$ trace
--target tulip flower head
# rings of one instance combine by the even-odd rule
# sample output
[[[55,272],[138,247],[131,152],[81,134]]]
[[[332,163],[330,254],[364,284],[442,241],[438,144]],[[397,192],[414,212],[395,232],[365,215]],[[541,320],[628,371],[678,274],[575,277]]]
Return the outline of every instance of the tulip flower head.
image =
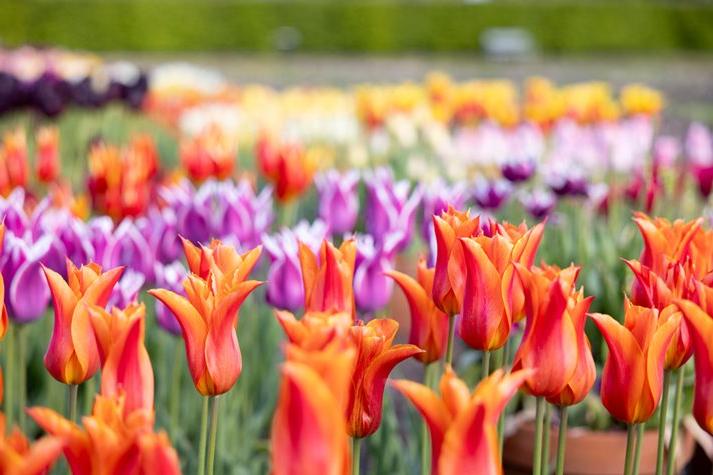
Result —
[[[332,244],[326,240],[322,242],[318,258],[306,244],[300,243],[299,255],[303,281],[305,300],[304,307],[306,312],[317,312],[338,313],[343,312],[354,315],[355,309],[353,286],[353,281],[356,253],[356,243],[352,238],[343,242],[338,249]]]
[[[329,232],[336,235],[349,232],[353,230],[358,217],[359,203],[357,188],[359,181],[359,174],[354,170],[341,174],[334,169],[317,176],[315,182],[319,195],[319,216],[327,225]]]
[[[601,332],[609,348],[609,354],[602,373],[600,390],[602,403],[612,416],[621,421],[630,424],[644,422],[652,416],[660,400],[663,386],[663,374],[666,352],[676,329],[680,324],[680,316],[676,314],[659,325],[657,310],[634,305],[628,299],[625,303],[624,326],[608,315],[596,314],[590,315]]]
[[[237,155],[237,143],[216,124],[208,127],[196,136],[182,139],[179,152],[181,163],[190,178],[195,181],[200,182],[212,177],[222,180],[228,178],[233,173]]]
[[[256,154],[259,168],[264,177],[274,185],[277,198],[282,202],[288,202],[299,196],[307,190],[312,183],[314,175],[317,170],[318,163],[314,155],[304,150],[300,145],[292,143],[277,143],[266,135],[263,135],[256,144]]]
[[[59,130],[55,127],[43,127],[38,130],[36,134],[36,147],[37,151],[36,166],[36,174],[39,181],[43,183],[51,183],[57,180],[60,171],[59,152]]]
[[[77,268],[71,261],[67,261],[67,271],[68,277],[66,282],[58,273],[45,267],[44,271],[54,303],[54,326],[50,342],[44,358],[45,367],[55,379],[65,384],[79,384],[92,377],[99,367],[100,359],[95,336],[91,326],[88,308],[92,306],[104,307],[110,298],[114,286],[118,281],[124,269],[119,267],[103,272],[100,266],[93,263]]]
[[[497,422],[501,412],[520,387],[527,376],[533,374],[532,370],[524,370],[506,374],[501,370],[496,371],[481,382],[471,394],[465,382],[458,378],[449,366],[440,381],[440,394],[421,384],[408,380],[397,380],[392,384],[410,400],[426,421],[431,435],[432,465],[432,475],[452,475],[466,473],[474,473],[490,475],[498,475],[502,474],[497,433]]]
[[[0,473],[7,475],[42,475],[48,472],[58,457],[62,454],[63,442],[61,438],[50,436],[45,436],[31,444],[22,432],[16,426],[7,436],[5,416],[0,412]]]

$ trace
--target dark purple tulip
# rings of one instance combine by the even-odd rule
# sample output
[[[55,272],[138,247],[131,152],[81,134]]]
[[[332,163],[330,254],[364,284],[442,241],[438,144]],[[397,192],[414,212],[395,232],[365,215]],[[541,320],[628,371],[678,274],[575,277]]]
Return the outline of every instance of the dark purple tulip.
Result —
[[[510,183],[504,180],[496,180],[492,181],[481,179],[474,184],[473,196],[476,202],[481,208],[489,210],[496,210],[500,208],[510,196],[512,191],[512,187]]]
[[[143,274],[148,281],[153,281],[153,276],[154,260],[148,243],[132,219],[126,217],[114,231],[105,252],[104,259],[104,267],[111,268],[118,266],[126,266],[127,268]]]
[[[539,189],[522,195],[520,199],[521,202],[526,211],[535,219],[541,220],[550,215],[556,204],[556,196],[551,192],[547,190],[543,190]]]
[[[50,292],[41,265],[51,248],[52,236],[46,234],[34,243],[30,243],[19,237],[7,231],[5,238],[3,253],[0,263],[6,288],[6,297],[5,301],[10,318],[19,323],[28,323],[36,320],[42,316],[46,310],[50,299]]]
[[[365,215],[366,229],[378,245],[382,245],[387,237],[397,231],[401,232],[401,238],[395,250],[402,250],[408,245],[411,239],[413,224],[413,216],[421,200],[422,192],[419,186],[412,191],[408,181],[401,181],[395,182],[391,170],[387,168],[380,168],[365,176],[365,181],[367,192]]]
[[[0,114],[10,111],[18,105],[19,85],[19,81],[12,75],[6,72],[0,71]]]
[[[357,307],[361,313],[371,313],[386,306],[391,298],[393,287],[393,280],[387,277],[383,272],[394,269],[393,261],[395,254],[394,244],[398,242],[398,238],[387,238],[385,245],[377,246],[371,236],[357,236],[357,254],[355,264],[354,285],[354,294]]]
[[[587,196],[588,186],[588,179],[581,174],[572,172],[574,173],[567,173],[557,174],[549,177],[548,184],[552,191],[559,196],[570,196],[574,197],[579,196]]]
[[[503,177],[511,182],[516,183],[526,181],[534,174],[535,168],[535,161],[531,159],[514,159],[508,161],[502,165],[501,170]]]
[[[183,286],[183,281],[187,275],[187,271],[181,262],[177,261],[168,265],[164,265],[157,263],[155,267],[155,273],[156,285],[160,288],[168,289],[181,295],[185,294]],[[181,335],[181,327],[173,313],[162,303],[158,299],[154,299],[157,322],[162,329],[175,336]]]
[[[32,97],[33,105],[40,111],[49,117],[54,117],[60,114],[66,106],[71,93],[69,84],[58,76],[50,72],[46,72],[36,80],[32,88]]]
[[[270,260],[270,267],[268,272],[266,298],[269,304],[280,309],[295,311],[302,307],[304,302],[304,293],[301,269],[299,259],[299,242],[302,242],[311,248],[313,252],[317,253],[321,243],[327,234],[327,226],[321,221],[317,220],[311,225],[304,221],[300,222],[294,229],[283,229],[280,233],[270,236],[265,235],[262,240],[264,248]]]
[[[116,307],[124,310],[129,304],[136,302],[140,291],[146,281],[145,277],[142,274],[131,269],[128,269],[123,275],[113,290],[107,306],[109,308]]]
[[[335,170],[330,170],[316,177],[315,182],[319,196],[319,216],[327,225],[331,234],[344,234],[353,230],[357,220],[359,207],[357,188],[359,180],[359,174],[353,170],[341,174]]]

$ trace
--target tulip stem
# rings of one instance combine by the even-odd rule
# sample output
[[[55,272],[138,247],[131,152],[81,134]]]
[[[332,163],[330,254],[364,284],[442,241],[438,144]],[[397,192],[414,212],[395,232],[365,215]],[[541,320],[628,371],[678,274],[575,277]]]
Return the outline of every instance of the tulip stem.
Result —
[[[428,425],[424,419],[422,426],[421,441],[421,475],[427,475],[431,472],[430,449],[430,441]],[[435,375],[436,365],[432,363],[424,365],[424,384],[430,389],[433,385],[433,380]]]
[[[542,475],[546,475],[549,474],[550,445],[551,417],[551,405],[546,403],[545,402],[544,419],[543,425],[542,446],[542,467],[541,471]]]
[[[542,456],[542,437],[543,433],[544,411],[545,400],[541,397],[536,397],[536,418],[535,435],[532,466],[533,470],[533,475],[541,475],[542,464],[541,460]]]
[[[75,422],[77,421],[77,406],[78,384],[69,384],[68,387],[68,391],[67,404],[68,408],[67,410],[68,416],[70,421]]]
[[[627,428],[627,435],[626,450],[624,470],[624,475],[631,475],[632,449],[633,449],[635,432],[635,424],[629,424]]]
[[[684,377],[684,368],[680,367],[676,372],[676,390],[674,398],[673,416],[671,434],[669,445],[667,465],[667,475],[673,475],[675,466],[678,432],[680,418],[681,408]]]
[[[12,389],[5,393],[4,411],[6,418],[6,427],[8,431],[11,431],[14,423],[14,363],[15,354],[14,345],[15,333],[14,329],[11,325],[7,333],[6,350],[6,386]]]
[[[508,405],[506,404],[498,420],[498,433],[499,451],[501,459],[502,455],[504,443],[504,439],[505,421],[507,416],[507,412]],[[508,338],[502,351],[502,358],[501,367],[505,373],[509,373],[509,366],[510,342],[510,338]]]
[[[360,459],[361,445],[362,439],[357,437],[352,437],[352,475],[359,475],[360,471]]]
[[[561,406],[559,409],[559,426],[557,450],[556,471],[556,475],[563,475],[564,473],[565,450],[566,442],[568,419],[568,406]]]
[[[213,475],[214,471],[216,448],[219,408],[219,396],[214,396],[210,398],[211,400],[211,417],[210,426],[211,424],[209,447],[208,457],[207,474],[209,475]]]
[[[637,426],[637,435],[636,440],[634,457],[632,475],[638,475],[639,473],[640,460],[642,441],[644,434],[644,423],[638,423]]]
[[[208,420],[209,398],[208,396],[203,396],[203,403],[201,419],[201,425],[199,443],[199,452],[198,475],[205,475],[206,459],[207,434],[208,432]]]
[[[84,385],[84,389],[83,410],[82,408],[83,414],[87,414],[91,413],[92,406],[94,397],[96,392],[96,376],[87,380]]]
[[[490,368],[491,352],[489,351],[483,351],[482,360],[482,372],[481,381],[485,379],[489,376],[490,372]]]
[[[25,325],[17,325],[17,353],[18,363],[17,367],[18,373],[17,375],[18,379],[18,401],[19,411],[18,415],[19,425],[23,432],[26,430],[26,420],[25,409],[27,396],[26,379],[27,375],[26,370],[26,348]]]
[[[181,365],[181,361],[183,350],[183,346],[180,342],[176,340],[170,390],[169,399],[169,408],[170,426],[174,439],[177,435],[179,420],[179,400],[181,392],[181,373],[183,366]]]
[[[449,318],[448,335],[446,351],[445,360],[445,367],[452,365],[453,353],[454,342],[455,324],[455,315],[450,315]]]
[[[656,475],[662,475],[664,466],[664,453],[666,421],[669,398],[670,375],[670,371],[666,370],[664,373],[662,398],[661,401],[659,418],[658,433],[657,456]]]

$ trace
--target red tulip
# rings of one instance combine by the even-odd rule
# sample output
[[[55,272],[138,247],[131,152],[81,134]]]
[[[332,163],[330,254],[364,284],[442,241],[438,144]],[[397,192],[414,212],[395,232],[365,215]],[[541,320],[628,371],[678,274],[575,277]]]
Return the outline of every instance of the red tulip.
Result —
[[[448,325],[447,315],[438,309],[432,299],[432,292],[434,273],[434,269],[427,268],[424,259],[420,259],[417,268],[417,280],[399,271],[387,271],[386,275],[390,276],[402,289],[409,305],[411,318],[411,324],[408,342],[424,350],[424,353],[414,356],[425,364],[440,360],[446,348]]]
[[[630,424],[643,422],[649,419],[655,411],[661,397],[663,382],[663,374],[666,352],[676,329],[680,324],[680,316],[675,315],[660,324],[658,322],[657,310],[634,305],[627,300],[625,304],[624,326],[608,315],[596,314],[590,315],[601,332],[609,348],[609,354],[603,370],[600,390],[602,403],[612,416],[619,420]]]
[[[238,153],[237,143],[224,133],[219,126],[210,126],[194,137],[185,138],[181,140],[179,153],[181,163],[190,178],[195,181],[200,182],[212,177],[222,180],[231,176],[235,167],[236,158]]]
[[[262,135],[256,143],[256,157],[259,168],[264,177],[275,186],[276,195],[279,201],[284,202],[290,201],[302,194],[311,186],[318,163],[315,157],[298,145],[286,143],[282,144],[276,142],[266,135]]]
[[[39,181],[43,183],[51,183],[57,180],[60,172],[59,139],[59,130],[55,127],[43,127],[38,130],[36,134],[36,157],[36,174]]]
[[[79,384],[91,378],[99,367],[100,360],[96,340],[91,326],[88,308],[95,305],[101,307],[105,306],[115,285],[123,272],[123,267],[114,268],[102,273],[101,267],[93,263],[77,268],[68,259],[67,264],[68,281],[66,281],[57,273],[48,268],[43,268],[54,302],[54,324],[52,336],[44,360],[45,366],[51,375],[60,382],[67,384]]]
[[[305,313],[318,312],[355,314],[355,307],[353,289],[353,281],[356,252],[356,242],[352,239],[344,241],[338,250],[333,244],[325,240],[322,244],[319,253],[319,260],[306,244],[300,243],[299,255],[303,279],[305,298]]]

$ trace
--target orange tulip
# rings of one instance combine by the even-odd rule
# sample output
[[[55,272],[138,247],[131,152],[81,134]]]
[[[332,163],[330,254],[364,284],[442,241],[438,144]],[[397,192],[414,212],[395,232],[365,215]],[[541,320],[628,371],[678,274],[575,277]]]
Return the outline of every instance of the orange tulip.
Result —
[[[335,340],[344,340],[347,333],[353,322],[351,314],[342,313],[331,314],[312,312],[306,314],[299,320],[291,313],[287,311],[276,311],[275,314],[290,343],[303,349],[313,351],[322,349]]]
[[[545,226],[541,223],[523,234],[512,236],[517,239],[512,241],[508,229],[493,223],[495,230],[492,236],[481,235],[473,238],[460,238],[466,271],[466,279],[459,323],[459,334],[468,345],[481,351],[491,351],[502,347],[508,339],[515,315],[521,314],[524,306],[524,295],[520,281],[514,269],[513,263],[519,263],[527,268],[531,266]],[[519,231],[516,227],[513,231]]]
[[[355,315],[355,308],[353,288],[353,281],[356,252],[356,243],[352,238],[343,242],[339,249],[325,239],[321,245],[319,255],[319,262],[316,256],[307,245],[300,243],[299,250],[299,255],[304,287],[305,301],[305,312],[345,313]]]
[[[445,351],[447,341],[448,323],[447,315],[437,308],[432,299],[432,293],[434,274],[434,269],[427,268],[424,259],[420,259],[417,268],[417,278],[415,279],[403,273],[391,270],[384,272],[390,277],[401,287],[408,302],[411,318],[411,324],[408,342],[424,350],[424,353],[414,356],[425,365],[440,359]]]
[[[532,369],[537,371],[525,381],[525,390],[533,396],[558,399],[572,381],[579,366],[579,358],[572,357],[580,352],[579,345],[586,343],[578,334],[578,328],[586,314],[593,298],[584,298],[582,289],[576,290],[575,284],[580,268],[572,266],[561,270],[555,267],[533,268],[529,270],[520,264],[516,264],[517,271],[522,281],[525,292],[525,311],[527,315],[526,325],[522,342],[515,355],[513,369]]]
[[[464,291],[466,271],[462,249],[456,239],[463,237],[471,237],[480,234],[480,220],[478,216],[470,218],[468,211],[460,212],[449,206],[448,210],[444,212],[439,216],[434,215],[433,219],[436,242],[436,260],[433,287],[433,299],[438,308],[450,316],[456,315],[460,310],[460,301]]]
[[[102,273],[101,267],[94,263],[77,268],[71,261],[67,260],[67,270],[68,280],[66,281],[57,273],[48,268],[43,267],[54,302],[54,324],[52,336],[44,360],[45,366],[50,374],[57,380],[66,384],[79,384],[92,377],[99,367],[100,359],[95,336],[91,326],[88,308],[95,305],[101,307],[105,306],[115,285],[123,273],[123,267],[114,268]]]
[[[0,194],[7,196],[14,188],[19,187],[25,188],[27,186],[28,174],[28,155],[25,131],[18,127],[17,129],[6,132],[3,137],[2,147],[0,147]]]
[[[153,415],[147,411],[139,410],[127,413],[123,396],[109,397],[98,395],[95,400],[92,415],[83,418],[83,427],[67,420],[51,409],[39,407],[29,409],[28,413],[43,430],[63,441],[65,457],[74,475],[151,474],[160,475],[177,475],[181,473],[178,458],[165,433],[161,432],[157,433],[153,432]]]
[[[16,426],[9,435],[5,437],[6,429],[6,423],[4,415],[0,412],[0,472],[4,475],[41,475],[47,473],[56,460],[62,453],[63,442],[60,438],[45,436],[31,444]]]
[[[687,300],[677,300],[676,303],[683,313],[692,335],[695,358],[695,379],[693,409],[693,415],[700,426],[709,433],[713,435],[713,351],[710,346],[710,342],[713,341],[713,318],[711,314],[712,307],[703,308],[695,303]]]
[[[619,420],[630,424],[643,422],[649,419],[656,409],[662,393],[664,363],[667,349],[676,330],[680,323],[680,316],[675,314],[659,325],[657,310],[633,305],[628,299],[625,303],[625,319],[624,326],[608,315],[600,314],[590,314],[603,336],[609,348],[609,354],[602,373],[600,390],[602,403],[612,416]]]
[[[36,134],[36,146],[37,150],[36,155],[36,174],[39,181],[43,183],[52,183],[58,178],[60,170],[59,153],[59,130],[55,127],[43,127],[38,130]]]
[[[311,186],[318,164],[314,156],[296,144],[282,144],[276,143],[266,135],[262,135],[256,143],[256,156],[259,168],[264,177],[275,186],[276,197],[282,202],[288,202],[302,194]]]
[[[458,378],[449,366],[440,381],[440,395],[424,385],[408,380],[398,380],[393,383],[396,388],[408,398],[425,419],[430,431],[432,458],[432,475],[445,475],[471,473],[490,475],[502,474],[497,433],[497,422],[501,412],[531,371],[522,371],[506,374],[501,370],[496,371],[481,382],[471,395],[465,382]]]
[[[245,299],[261,282],[244,280],[259,256],[260,249],[254,250],[241,257],[235,252],[229,252],[225,245],[216,244],[216,249],[221,251],[213,253],[209,271],[206,280],[195,274],[189,275],[183,283],[187,298],[165,289],[154,289],[148,292],[157,298],[173,312],[180,324],[184,339],[189,367],[196,389],[203,395],[210,396],[226,393],[234,384],[242,371],[242,359],[236,333],[239,309]],[[229,255],[230,259],[222,260]]]
[[[132,304],[124,310],[113,308],[111,314],[98,306],[90,309],[91,322],[99,345],[100,355],[102,361],[101,394],[110,397],[122,394],[126,395],[125,410],[129,413],[138,409],[153,410],[154,396],[154,375],[149,355],[144,345],[145,323],[145,304]]]
[[[180,143],[179,152],[181,164],[191,179],[195,181],[200,182],[212,177],[222,180],[228,178],[233,172],[238,151],[236,141],[232,139],[217,126],[210,126],[194,137],[183,138]]]
[[[378,429],[381,420],[384,388],[389,374],[397,364],[412,356],[424,353],[421,349],[414,345],[402,344],[392,346],[399,324],[393,319],[376,319],[364,324],[358,324],[350,328],[350,335],[357,349],[357,359],[347,413],[349,435],[356,437],[364,437],[372,434]]]
[[[263,247],[259,246],[240,255],[233,246],[224,244],[219,240],[214,239],[208,246],[201,245],[197,246],[187,239],[181,238],[185,255],[190,272],[207,281],[210,271],[219,276],[230,274],[235,276],[236,282],[244,281],[257,263]]]

